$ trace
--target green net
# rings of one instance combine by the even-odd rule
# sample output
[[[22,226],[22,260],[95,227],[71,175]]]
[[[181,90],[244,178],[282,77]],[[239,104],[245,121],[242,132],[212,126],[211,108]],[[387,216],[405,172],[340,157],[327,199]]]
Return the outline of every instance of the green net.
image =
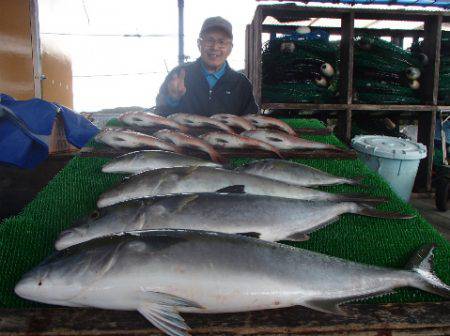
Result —
[[[300,247],[362,263],[397,268],[403,268],[412,253],[424,244],[436,243],[434,268],[438,276],[446,283],[450,283],[450,244],[409,205],[400,200],[377,174],[366,167],[360,160],[312,159],[299,159],[294,161],[306,164],[330,173],[351,178],[364,176],[363,182],[368,188],[346,185],[320,188],[331,192],[346,193],[362,192],[378,197],[390,197],[390,202],[377,206],[380,210],[393,211],[418,215],[414,219],[406,221],[364,217],[350,214],[343,215],[339,221],[313,233],[309,241],[290,244]],[[53,244],[59,233],[71,225],[73,221],[95,209],[96,201],[100,194],[120,182],[123,176],[101,173],[101,166],[110,160],[106,158],[86,158],[74,157],[19,215],[4,220],[0,225],[0,308],[19,308],[40,306],[44,305],[20,299],[13,292],[14,286],[23,274],[38,264],[47,256],[53,252]],[[391,295],[364,301],[368,302],[405,302],[438,301],[442,298],[415,289],[403,288]],[[289,120],[291,126],[301,128],[324,128],[322,124],[316,120]],[[345,147],[335,136],[305,136],[305,138]],[[251,160],[246,159],[237,159],[232,162],[235,167]]]
[[[381,39],[377,37],[365,34],[355,37],[354,64],[354,78],[355,86],[354,101],[360,103],[383,104],[419,104],[421,101],[418,88],[420,87],[420,76],[423,71],[419,60],[412,52],[404,50],[392,43]],[[418,79],[412,79],[415,75]]]
[[[262,101],[267,102],[306,103],[316,103],[331,102],[337,91],[338,45],[322,39],[308,40],[296,40],[289,36],[273,39],[269,41],[264,45],[262,53]]]

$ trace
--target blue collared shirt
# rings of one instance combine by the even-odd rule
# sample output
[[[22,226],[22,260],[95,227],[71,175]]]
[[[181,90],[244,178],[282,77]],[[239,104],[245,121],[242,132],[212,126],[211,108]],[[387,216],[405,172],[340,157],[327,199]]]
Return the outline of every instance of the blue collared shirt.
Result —
[[[210,89],[212,89],[220,78],[223,76],[226,70],[227,62],[224,63],[220,69],[215,72],[211,73],[206,69],[203,63],[204,62],[200,62],[203,75],[204,75],[208,83]],[[170,97],[171,96],[166,96],[165,99],[166,102],[169,106],[174,107],[178,106],[180,100],[176,100]]]
[[[220,78],[224,75],[226,68],[227,62],[225,62],[219,70],[215,72],[211,73],[206,69],[202,61],[201,64],[202,71],[209,85],[209,88],[212,89]]]

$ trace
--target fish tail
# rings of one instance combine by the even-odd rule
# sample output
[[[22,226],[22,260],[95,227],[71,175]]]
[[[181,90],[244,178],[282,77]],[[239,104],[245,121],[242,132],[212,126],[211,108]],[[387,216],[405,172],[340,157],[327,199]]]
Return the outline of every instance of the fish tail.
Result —
[[[415,215],[404,214],[397,212],[393,212],[381,211],[376,209],[371,206],[367,205],[359,205],[354,213],[357,214],[364,216],[379,218],[392,219],[411,219],[415,217]]]
[[[450,298],[450,287],[439,279],[433,271],[433,253],[435,248],[434,244],[422,246],[412,257],[406,267],[411,271],[415,273],[415,275],[410,285],[414,287],[443,297]]]
[[[362,182],[365,177],[364,176],[360,176],[352,179],[346,179],[346,183],[350,185],[353,185],[365,188],[369,188],[370,187],[366,185],[362,183]]]

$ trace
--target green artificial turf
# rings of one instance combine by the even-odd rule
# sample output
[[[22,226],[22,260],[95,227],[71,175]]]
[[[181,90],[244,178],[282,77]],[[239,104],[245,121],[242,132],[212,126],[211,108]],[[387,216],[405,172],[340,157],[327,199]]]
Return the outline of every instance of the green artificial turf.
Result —
[[[442,280],[450,284],[450,244],[409,205],[400,200],[377,174],[371,171],[359,160],[313,159],[300,159],[295,161],[307,164],[333,174],[349,177],[365,176],[363,182],[368,188],[352,186],[338,186],[322,188],[329,191],[350,193],[361,192],[392,199],[389,203],[377,207],[384,210],[418,215],[413,220],[391,220],[365,217],[351,214],[343,215],[339,221],[311,234],[311,239],[305,242],[290,244],[296,246],[363,263],[398,268],[402,268],[407,262],[411,254],[424,244],[434,243],[437,247],[435,254],[435,271]],[[99,195],[120,181],[123,176],[101,173],[101,166],[110,160],[105,158],[82,158],[76,157],[61,171],[55,177],[19,215],[5,220],[0,224],[0,307],[30,307],[42,305],[21,299],[14,294],[13,289],[15,284],[25,272],[33,268],[54,250],[53,244],[60,231],[72,225],[73,221],[93,210]],[[415,289],[403,288],[390,295],[367,300],[364,302],[410,302],[443,300],[442,298]],[[293,127],[324,127],[321,123],[315,120],[289,120]],[[343,146],[335,136],[309,136],[305,138]],[[245,159],[237,159],[232,161],[235,166],[250,161]]]

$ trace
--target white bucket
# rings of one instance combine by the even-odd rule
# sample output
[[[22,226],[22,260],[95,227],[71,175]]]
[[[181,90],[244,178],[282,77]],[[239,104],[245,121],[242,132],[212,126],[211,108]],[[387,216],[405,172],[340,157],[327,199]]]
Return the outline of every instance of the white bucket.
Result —
[[[398,196],[405,201],[408,202],[411,194],[420,160],[427,155],[426,147],[422,144],[413,142],[405,139],[385,136],[371,135],[363,135],[352,138],[352,146],[358,152],[358,156],[373,170],[377,172],[387,181]]]

